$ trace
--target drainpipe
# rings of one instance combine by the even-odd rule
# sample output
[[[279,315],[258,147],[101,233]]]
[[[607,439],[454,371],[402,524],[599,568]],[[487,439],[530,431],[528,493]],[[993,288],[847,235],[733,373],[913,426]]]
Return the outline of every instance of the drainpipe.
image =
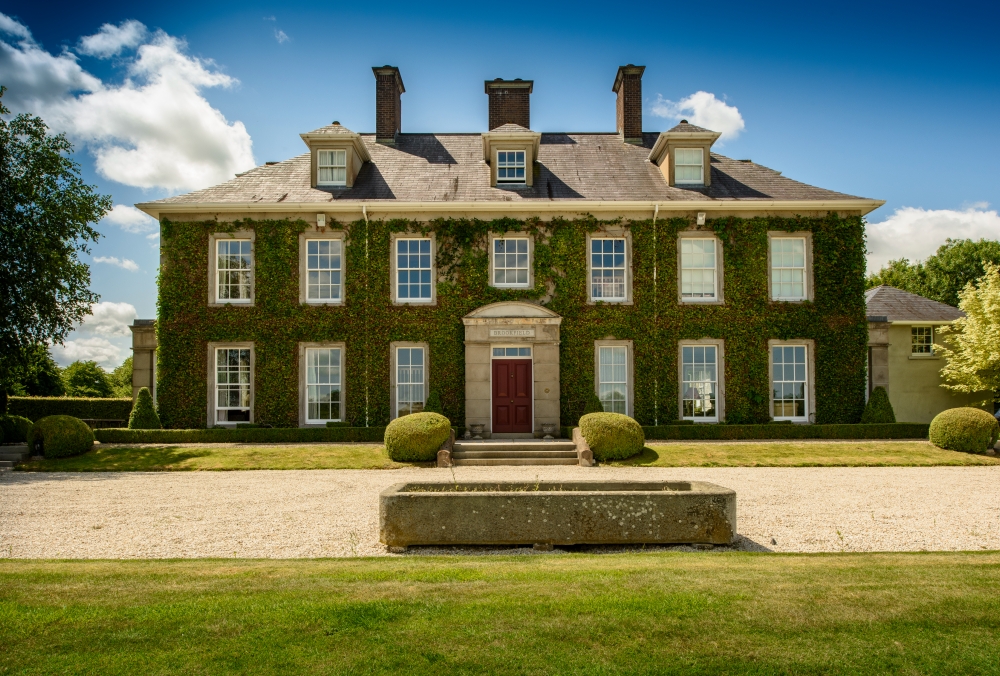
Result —
[[[370,412],[369,397],[369,370],[370,350],[366,350],[365,367],[365,427],[370,427],[369,410]],[[365,237],[366,279],[369,272],[369,222],[366,205],[362,205],[362,214],[366,224]],[[369,315],[369,302],[366,306],[365,313],[365,333],[366,337],[370,335],[368,323]]]
[[[654,284],[654,330],[657,342],[659,346],[660,330],[658,323],[658,298],[657,275],[658,259],[657,255],[658,231],[656,220],[659,208],[658,203],[654,205],[653,219],[654,237],[654,272],[653,276]],[[654,426],[658,426],[658,371],[654,371]]]

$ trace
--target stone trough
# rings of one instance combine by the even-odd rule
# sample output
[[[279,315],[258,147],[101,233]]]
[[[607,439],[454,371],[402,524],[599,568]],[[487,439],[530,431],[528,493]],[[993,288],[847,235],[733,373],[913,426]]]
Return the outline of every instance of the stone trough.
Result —
[[[736,491],[706,482],[662,481],[595,481],[550,482],[403,482],[385,489],[380,496],[380,541],[393,549],[413,545],[534,545],[546,548],[555,545],[594,544],[730,544],[736,536]]]

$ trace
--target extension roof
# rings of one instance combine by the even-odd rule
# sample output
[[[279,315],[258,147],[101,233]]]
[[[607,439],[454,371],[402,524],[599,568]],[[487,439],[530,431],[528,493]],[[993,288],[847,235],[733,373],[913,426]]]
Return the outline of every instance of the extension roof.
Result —
[[[965,313],[955,307],[886,285],[882,285],[869,290],[865,294],[868,316],[885,316],[889,322],[950,322],[965,316]]]

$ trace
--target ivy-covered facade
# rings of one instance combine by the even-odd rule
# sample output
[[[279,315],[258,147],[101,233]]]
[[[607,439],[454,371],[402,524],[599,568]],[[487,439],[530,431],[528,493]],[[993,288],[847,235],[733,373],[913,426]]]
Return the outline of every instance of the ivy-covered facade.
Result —
[[[376,69],[379,110],[396,105],[395,128],[361,136],[334,124],[302,136],[310,153],[276,165],[265,165],[218,187],[139,206],[161,221],[161,267],[159,280],[157,394],[160,417],[166,427],[189,428],[252,422],[284,427],[341,424],[376,427],[407,412],[437,407],[458,426],[482,424],[485,434],[542,435],[544,424],[571,425],[595,400],[650,425],[686,419],[701,423],[762,423],[773,419],[807,423],[855,423],[865,402],[867,341],[864,295],[864,214],[881,204],[796,183],[768,169],[709,151],[719,134],[685,124],[660,134],[630,132],[637,123],[619,110],[619,134],[537,134],[516,106],[498,112],[485,135],[401,134],[398,128],[400,74]],[[632,66],[619,69],[618,98],[636,96]],[[506,81],[524,104],[524,81]]]

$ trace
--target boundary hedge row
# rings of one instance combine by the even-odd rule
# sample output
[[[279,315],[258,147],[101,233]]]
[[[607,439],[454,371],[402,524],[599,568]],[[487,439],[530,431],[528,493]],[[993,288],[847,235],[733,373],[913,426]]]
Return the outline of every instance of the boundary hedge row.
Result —
[[[884,424],[822,424],[804,425],[782,424],[742,425],[678,425],[648,426],[643,428],[647,440],[771,440],[794,439],[927,439],[929,425],[921,423],[888,423]]]
[[[108,428],[94,430],[95,438],[102,443],[245,443],[308,442],[383,442],[385,427],[333,427],[331,428],[290,428],[190,429],[137,430],[121,428]]]
[[[23,416],[33,421],[52,415],[66,415],[82,419],[107,419],[128,421],[132,407],[132,398],[81,398],[59,397],[19,397],[13,396],[8,398],[8,413]]]

